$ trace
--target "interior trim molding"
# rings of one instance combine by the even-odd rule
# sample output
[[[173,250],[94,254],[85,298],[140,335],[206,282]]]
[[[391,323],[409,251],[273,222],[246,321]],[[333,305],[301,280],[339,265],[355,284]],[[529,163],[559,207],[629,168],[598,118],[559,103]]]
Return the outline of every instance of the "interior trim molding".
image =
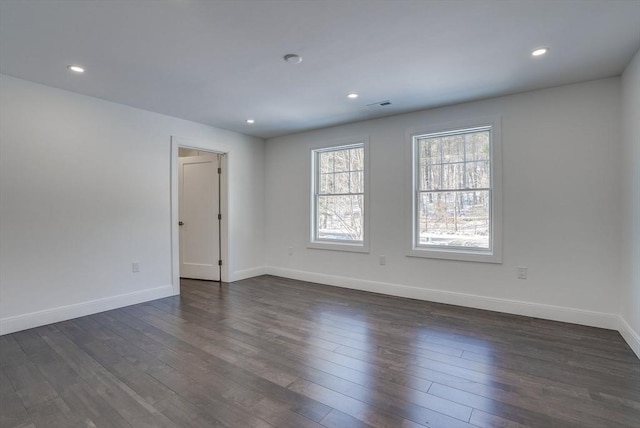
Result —
[[[171,296],[176,294],[171,284],[167,284],[162,286],[150,289],[93,300],[44,310],[0,319],[0,335],[3,335],[44,325],[76,318],[122,307]]]
[[[619,330],[620,324],[618,315],[572,308],[513,300],[468,294],[441,290],[422,288],[396,284],[357,279],[275,267],[267,267],[265,270],[267,274],[293,279],[395,296],[448,304],[525,316],[615,330]]]
[[[622,336],[637,356],[640,358],[640,335],[631,328],[631,327],[622,316],[618,316],[619,325],[618,330]]]

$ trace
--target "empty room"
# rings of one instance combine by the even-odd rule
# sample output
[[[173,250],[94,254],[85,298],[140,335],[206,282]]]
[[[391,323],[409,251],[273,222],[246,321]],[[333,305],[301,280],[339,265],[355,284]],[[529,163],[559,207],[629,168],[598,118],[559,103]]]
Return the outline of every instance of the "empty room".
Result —
[[[640,0],[0,0],[0,427],[444,428],[640,428]]]

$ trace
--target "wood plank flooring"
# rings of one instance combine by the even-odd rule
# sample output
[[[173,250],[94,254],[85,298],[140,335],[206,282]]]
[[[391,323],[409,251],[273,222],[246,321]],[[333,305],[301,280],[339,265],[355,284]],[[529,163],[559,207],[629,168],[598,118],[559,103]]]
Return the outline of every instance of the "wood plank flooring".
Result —
[[[182,295],[97,314],[0,337],[0,427],[292,427],[460,428],[465,427],[576,427],[583,428],[640,427],[640,362],[617,332],[574,325],[342,289],[269,276],[264,276],[227,284],[182,280]]]

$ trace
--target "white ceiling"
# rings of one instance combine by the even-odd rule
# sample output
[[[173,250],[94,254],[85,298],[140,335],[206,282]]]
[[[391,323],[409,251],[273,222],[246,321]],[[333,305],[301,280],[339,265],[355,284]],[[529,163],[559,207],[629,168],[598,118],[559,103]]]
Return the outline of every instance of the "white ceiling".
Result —
[[[47,0],[0,0],[0,73],[165,114],[265,138],[366,119],[539,88],[619,75],[640,46],[640,0],[336,0]],[[552,48],[544,58],[532,58],[529,52],[540,45]],[[301,64],[291,66],[281,58],[291,52],[303,56]],[[69,64],[82,64],[87,72],[76,76],[65,68]],[[390,99],[390,107],[365,107],[369,103]],[[354,101],[345,97],[352,90],[362,95]],[[249,117],[256,119],[255,125],[244,124]]]

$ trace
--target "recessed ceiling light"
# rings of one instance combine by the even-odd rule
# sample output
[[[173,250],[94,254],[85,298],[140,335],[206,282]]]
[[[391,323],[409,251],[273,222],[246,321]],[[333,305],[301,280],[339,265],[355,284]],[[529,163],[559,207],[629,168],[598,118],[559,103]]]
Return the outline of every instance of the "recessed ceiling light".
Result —
[[[287,62],[291,64],[298,64],[302,62],[302,58],[299,55],[295,54],[288,54],[284,56],[284,60]]]
[[[76,73],[84,73],[85,69],[83,67],[76,65],[68,65],[67,68],[72,71]]]
[[[544,48],[539,48],[532,51],[531,54],[531,55],[535,57],[544,55],[545,54],[549,51],[549,48],[543,47]]]
[[[347,97],[351,99],[355,99],[359,97],[360,96],[356,93],[351,93],[347,94]]]
[[[254,124],[255,122],[255,120],[253,119],[247,119],[246,122],[248,124]]]

